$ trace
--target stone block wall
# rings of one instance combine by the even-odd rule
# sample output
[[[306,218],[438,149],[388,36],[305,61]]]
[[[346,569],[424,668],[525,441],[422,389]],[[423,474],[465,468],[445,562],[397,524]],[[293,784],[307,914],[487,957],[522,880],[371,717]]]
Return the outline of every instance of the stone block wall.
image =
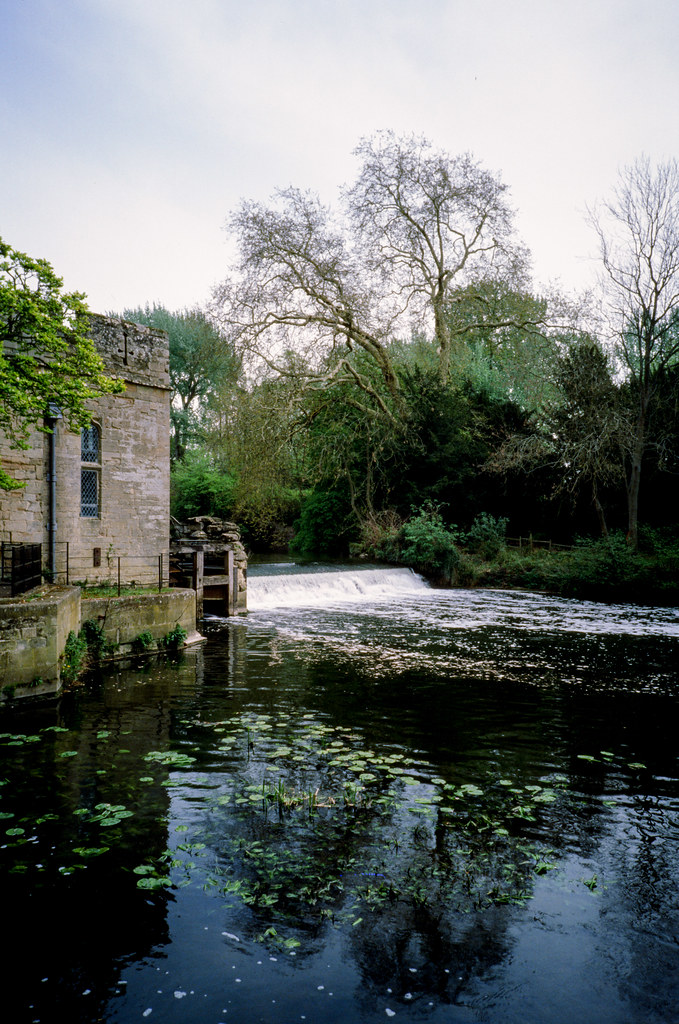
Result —
[[[239,527],[235,523],[212,516],[203,515],[190,518],[187,523],[171,518],[171,553],[184,561],[199,551],[203,552],[205,594],[199,597],[199,606],[203,598],[209,602],[211,588],[219,588],[220,579],[227,571],[227,553],[232,552],[235,579],[227,581],[229,588],[234,587],[236,591],[232,594],[234,614],[247,613],[247,556],[241,540]]]
[[[66,555],[68,543],[69,581],[114,579],[117,575],[117,560],[120,555],[123,582],[157,582],[157,556],[164,555],[166,580],[169,548],[169,471],[170,437],[169,343],[166,333],[108,317],[90,315],[92,337],[109,373],[125,380],[126,390],[122,395],[101,397],[90,404],[94,423],[100,431],[100,461],[96,469],[100,480],[100,516],[90,518],[81,516],[80,495],[81,461],[81,434],[70,431],[64,419],[58,421],[55,429],[57,530],[56,535],[56,558],[59,582],[66,582]],[[49,436],[34,430],[29,451],[12,451],[0,435],[0,455],[7,470],[27,484],[23,490],[0,493],[0,539],[42,543],[45,561],[49,550]]]
[[[147,630],[156,642],[148,652],[160,649],[157,643],[177,626],[181,626],[187,634],[186,644],[196,643],[204,639],[196,630],[196,593],[191,590],[176,589],[166,593],[134,595],[109,598],[81,598],[81,589],[76,587],[46,586],[32,596],[15,599],[0,600],[0,691],[9,688],[16,697],[58,692],[61,682],[60,668],[69,632],[77,634],[89,618],[103,628],[105,638],[117,646],[113,656],[122,657],[134,652],[133,640]]]
[[[46,687],[52,691],[60,684],[60,660],[70,631],[77,633],[80,628],[81,603],[79,588],[52,587],[34,599],[0,600],[0,686],[31,687],[31,692],[39,692]],[[42,679],[42,685],[35,687],[37,679]]]
[[[196,631],[196,592],[188,589],[177,589],[163,594],[134,595],[111,598],[82,598],[81,617],[83,622],[89,619],[96,622],[103,630],[107,640],[118,645],[118,656],[133,653],[132,642],[140,633],[149,632],[157,642],[178,625],[187,633],[187,643],[202,639]]]
[[[43,519],[45,514],[46,473],[47,446],[44,434],[34,429],[29,436],[30,447],[26,450],[11,449],[0,431],[0,460],[4,469],[13,477],[26,485],[22,489],[9,492],[0,491],[0,540],[33,543],[44,543]]]

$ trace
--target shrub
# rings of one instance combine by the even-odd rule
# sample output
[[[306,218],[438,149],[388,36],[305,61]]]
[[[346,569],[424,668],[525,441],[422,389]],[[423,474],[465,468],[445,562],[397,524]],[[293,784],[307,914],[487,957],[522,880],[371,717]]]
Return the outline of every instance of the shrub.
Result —
[[[300,515],[301,503],[299,492],[291,489],[278,486],[274,484],[269,487],[254,487],[249,491],[238,487],[232,516],[239,523],[243,542],[254,551],[287,550],[293,533],[293,524]]]
[[[397,512],[392,509],[387,509],[370,517],[361,524],[360,539],[356,544],[351,546],[351,554],[366,555],[379,561],[392,562],[398,562],[402,537],[403,521]]]
[[[403,526],[399,561],[414,568],[427,575],[441,576],[447,579],[451,578],[460,560],[460,556],[456,546],[458,535],[456,529],[446,527],[438,506],[433,501],[426,501],[419,510],[412,509],[414,514]]]
[[[143,654],[154,642],[154,638],[150,631],[146,630],[142,632],[131,641],[131,647],[133,652],[137,654]]]
[[[477,515],[465,537],[466,543],[471,552],[487,559],[495,558],[505,546],[506,530],[508,522],[508,518],[495,518],[487,512],[483,512]]]
[[[159,645],[170,651],[175,651],[183,646],[188,634],[181,625],[177,625],[172,629],[159,641]]]
[[[622,532],[610,533],[607,538],[592,539],[578,539],[570,560],[571,564],[571,571],[581,583],[599,587],[618,585],[631,581],[638,573],[641,566],[641,559],[627,544],[625,536]]]
[[[116,645],[106,640],[103,629],[98,623],[93,620],[85,620],[82,625],[79,636],[85,642],[88,653],[92,661],[96,663],[100,662],[102,658],[107,656],[115,650]]]
[[[78,677],[84,666],[84,661],[87,651],[87,644],[83,636],[71,630],[68,635],[62,657],[61,678],[64,683],[70,683],[75,681]]]

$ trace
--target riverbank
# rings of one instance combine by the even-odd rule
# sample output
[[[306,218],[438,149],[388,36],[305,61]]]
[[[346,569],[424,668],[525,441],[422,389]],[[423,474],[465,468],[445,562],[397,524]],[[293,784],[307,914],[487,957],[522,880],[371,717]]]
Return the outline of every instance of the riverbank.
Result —
[[[588,600],[667,606],[679,604],[679,536],[673,531],[641,530],[638,551],[629,547],[625,534],[619,531],[598,539],[580,538],[568,547],[530,538],[518,547],[511,547],[506,536],[507,521],[482,514],[467,532],[445,524],[438,508],[430,504],[404,523],[367,532],[361,543],[353,546],[353,556],[387,564],[408,566],[437,586],[482,587],[526,590]]]
[[[451,579],[452,584],[459,586],[517,589],[554,594],[560,596],[607,602],[627,602],[648,605],[667,606],[679,604],[679,554],[671,551],[662,556],[641,552],[632,552],[616,539],[585,544],[566,551],[500,549],[494,557],[488,559],[462,551],[459,563]]]

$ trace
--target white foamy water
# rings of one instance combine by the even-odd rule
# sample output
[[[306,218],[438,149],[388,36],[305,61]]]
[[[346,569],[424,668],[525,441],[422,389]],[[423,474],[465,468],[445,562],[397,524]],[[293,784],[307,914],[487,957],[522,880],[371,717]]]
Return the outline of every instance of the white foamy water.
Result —
[[[250,576],[248,582],[248,611],[254,611],[279,607],[285,608],[308,607],[325,608],[330,605],[354,602],[359,605],[400,599],[407,595],[413,595],[431,590],[423,578],[407,568],[341,570],[300,573]]]
[[[287,566],[258,566],[248,579],[248,629],[276,638],[277,654],[286,649],[307,661],[333,658],[376,677],[403,672],[429,673],[432,677],[457,677],[530,681],[542,685],[571,683],[630,690],[639,688],[665,690],[679,686],[679,608],[660,608],[630,604],[607,604],[529,592],[485,589],[437,589],[409,569],[319,565]]]
[[[434,589],[420,576],[408,568],[346,569],[313,567],[310,571],[253,575],[248,579],[248,608],[250,612],[264,614],[269,620],[288,627],[296,609],[305,609],[300,625],[313,623],[323,631],[325,612],[334,608],[362,618],[367,615],[411,627],[424,627],[438,631],[469,630],[492,627],[523,632],[609,634],[679,638],[679,609],[650,607],[628,604],[607,604],[528,592],[485,589]],[[344,616],[341,628],[346,629],[348,624]],[[266,614],[274,609],[277,613],[272,617]]]

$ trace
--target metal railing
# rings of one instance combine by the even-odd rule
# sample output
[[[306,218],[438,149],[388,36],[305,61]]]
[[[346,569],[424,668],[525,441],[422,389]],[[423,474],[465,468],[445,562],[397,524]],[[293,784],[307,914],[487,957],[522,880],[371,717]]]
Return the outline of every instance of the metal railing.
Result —
[[[2,541],[0,545],[0,586],[14,597],[42,584],[42,544]]]
[[[62,542],[57,545],[55,582],[80,586],[86,589],[110,588],[120,594],[123,589],[130,587],[161,591],[169,585],[169,552],[145,555],[119,554],[111,551],[104,553],[95,548],[92,554],[87,555],[75,552],[70,542]]]

